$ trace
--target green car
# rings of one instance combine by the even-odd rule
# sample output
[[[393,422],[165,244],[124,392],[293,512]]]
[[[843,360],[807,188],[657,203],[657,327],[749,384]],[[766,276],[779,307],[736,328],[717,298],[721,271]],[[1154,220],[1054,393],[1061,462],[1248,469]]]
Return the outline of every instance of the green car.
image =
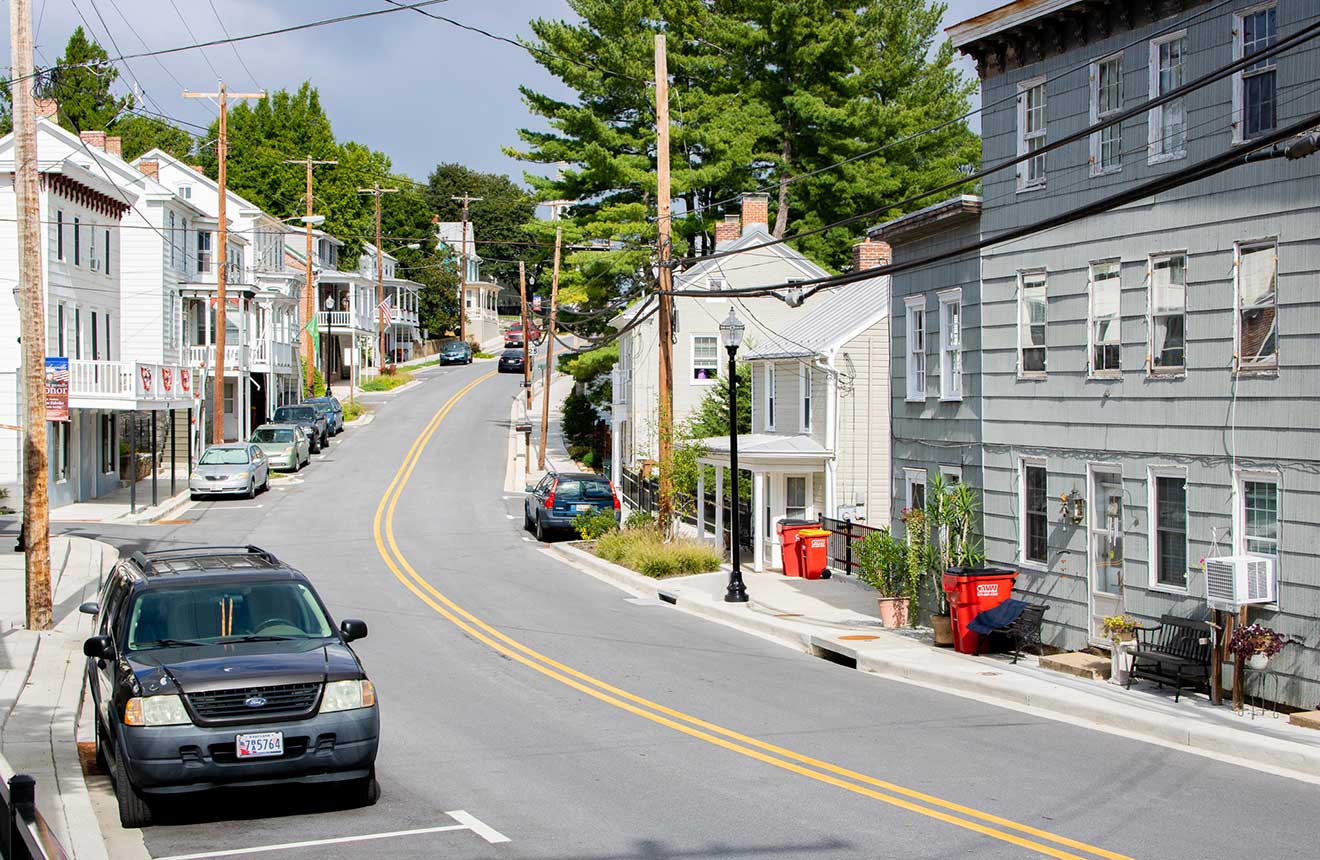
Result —
[[[253,433],[249,441],[259,447],[266,456],[271,467],[291,471],[297,471],[310,462],[311,447],[309,439],[303,428],[297,424],[277,423],[260,425]]]

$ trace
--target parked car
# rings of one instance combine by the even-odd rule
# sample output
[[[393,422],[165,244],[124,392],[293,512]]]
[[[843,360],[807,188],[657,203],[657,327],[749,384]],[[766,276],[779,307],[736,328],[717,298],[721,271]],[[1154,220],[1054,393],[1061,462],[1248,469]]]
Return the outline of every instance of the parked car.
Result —
[[[191,499],[197,500],[205,496],[241,493],[252,499],[256,494],[269,488],[269,464],[266,456],[258,445],[246,442],[215,445],[211,446],[204,451],[189,476],[189,488]]]
[[[502,373],[509,372],[523,373],[525,368],[523,350],[520,348],[516,349],[507,349],[502,352],[498,364],[498,372]]]
[[[457,364],[472,364],[473,354],[469,344],[455,340],[443,344],[438,355],[440,365]]]
[[[368,635],[365,622],[346,618],[337,627],[308,579],[263,549],[248,547],[206,547],[133,554],[114,565],[95,602],[84,603],[79,610],[96,617],[96,635],[85,640],[86,678],[93,697],[97,758],[111,772],[122,826],[140,827],[152,822],[153,804],[161,797],[227,786],[339,782],[350,789],[359,803],[370,806],[380,795],[374,769],[379,737],[379,711],[372,685],[350,643]]]
[[[272,423],[259,426],[253,433],[249,441],[259,447],[266,456],[270,467],[297,471],[310,462],[310,440],[301,426],[294,424],[279,424]]]
[[[506,338],[517,336],[518,338],[529,337],[533,342],[539,339],[540,333],[535,325],[529,325],[526,331],[526,335],[524,335],[524,329],[521,323],[514,323],[506,333]]]
[[[521,332],[510,332],[505,335],[504,347],[507,349],[523,349],[525,343]]]
[[[620,514],[620,502],[611,482],[602,475],[587,473],[563,473],[549,472],[536,484],[527,486],[524,507],[524,528],[534,532],[538,541],[544,541],[549,531],[571,529],[573,518],[582,513],[594,510],[613,510],[617,521]]]
[[[328,420],[315,406],[303,403],[283,406],[276,408],[272,421],[278,423],[294,423],[303,427],[310,437],[312,453],[317,453],[329,444]]]
[[[344,431],[344,414],[342,406],[339,400],[332,396],[319,396],[310,398],[303,402],[314,406],[320,413],[326,417],[329,435],[338,435]]]

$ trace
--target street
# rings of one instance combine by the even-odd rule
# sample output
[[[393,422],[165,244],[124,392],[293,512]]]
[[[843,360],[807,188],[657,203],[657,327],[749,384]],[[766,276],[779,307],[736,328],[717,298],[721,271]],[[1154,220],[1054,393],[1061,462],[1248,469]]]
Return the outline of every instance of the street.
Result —
[[[1292,780],[866,675],[623,593],[562,563],[521,531],[521,496],[503,495],[509,404],[518,383],[480,364],[420,372],[421,384],[380,404],[371,425],[339,437],[319,465],[252,502],[199,503],[172,525],[108,527],[69,524],[62,531],[106,540],[127,551],[204,544],[258,544],[309,575],[336,617],[363,617],[371,636],[355,646],[378,690],[382,710],[381,799],[373,808],[345,809],[324,793],[287,788],[210,796],[169,805],[143,837],[152,857],[285,856],[612,858],[761,857],[1189,858],[1236,855],[1245,826],[1254,833],[1253,856],[1284,856],[1312,840],[1320,795]],[[103,829],[119,826],[106,812]]]

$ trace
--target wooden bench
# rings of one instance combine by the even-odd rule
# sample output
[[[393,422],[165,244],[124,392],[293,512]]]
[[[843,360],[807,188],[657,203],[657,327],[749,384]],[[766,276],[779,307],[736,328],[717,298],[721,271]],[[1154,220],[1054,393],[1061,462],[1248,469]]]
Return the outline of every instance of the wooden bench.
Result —
[[[1175,687],[1175,702],[1179,700],[1181,689],[1209,683],[1213,632],[1213,627],[1208,622],[1163,615],[1158,625],[1152,627],[1140,626],[1136,628],[1137,642],[1126,688],[1131,686],[1132,680],[1138,677],[1154,681],[1162,688],[1165,682]]]
[[[994,629],[991,635],[1003,635],[1013,643],[1012,652],[1013,658],[1012,663],[1017,663],[1024,647],[1035,646],[1039,654],[1043,655],[1043,646],[1040,638],[1044,612],[1050,608],[1048,604],[1028,604],[1014,620],[1004,627]],[[978,641],[977,654],[981,654],[989,635],[982,635]]]

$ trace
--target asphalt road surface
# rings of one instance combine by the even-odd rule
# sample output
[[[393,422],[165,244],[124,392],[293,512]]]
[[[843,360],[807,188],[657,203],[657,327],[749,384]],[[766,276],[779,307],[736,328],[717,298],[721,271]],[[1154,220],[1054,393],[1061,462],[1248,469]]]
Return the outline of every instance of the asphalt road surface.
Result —
[[[422,384],[382,402],[372,425],[342,435],[317,464],[256,500],[200,503],[177,526],[64,528],[132,549],[213,543],[256,543],[310,575],[336,617],[363,617],[372,632],[356,647],[376,685],[384,721],[378,771],[383,796],[374,808],[344,808],[331,793],[290,788],[208,795],[170,806],[143,838],[154,858],[203,857],[310,842],[241,856],[287,858],[401,857],[674,860],[681,858],[1178,858],[1311,856],[1320,813],[1320,791],[1308,784],[863,674],[625,594],[557,560],[522,531],[522,499],[503,494],[509,407],[520,377],[490,375],[492,364],[424,371]]]

